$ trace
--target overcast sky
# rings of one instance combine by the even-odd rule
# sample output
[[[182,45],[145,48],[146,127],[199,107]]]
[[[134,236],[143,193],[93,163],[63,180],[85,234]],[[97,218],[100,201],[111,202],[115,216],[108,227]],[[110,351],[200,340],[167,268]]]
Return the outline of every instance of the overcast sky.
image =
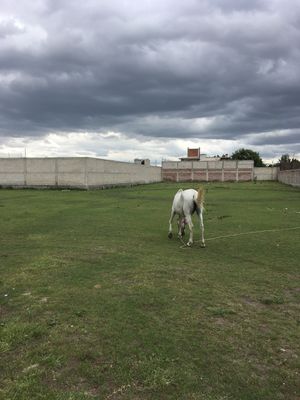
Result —
[[[277,160],[283,152],[300,157],[300,0],[89,0],[81,1],[59,0],[0,0],[0,156],[20,156],[25,154],[29,156],[91,156],[128,161],[137,157],[148,158],[154,163],[184,155],[187,147],[200,147],[202,152],[212,155],[230,153],[243,146],[258,151],[266,161]]]

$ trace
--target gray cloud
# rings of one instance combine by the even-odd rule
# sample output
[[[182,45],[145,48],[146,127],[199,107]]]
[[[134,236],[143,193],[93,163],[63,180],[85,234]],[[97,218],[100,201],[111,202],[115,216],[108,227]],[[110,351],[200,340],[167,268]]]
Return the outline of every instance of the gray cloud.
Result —
[[[74,3],[63,0],[42,0],[29,5],[26,1],[4,0],[2,7],[2,16],[0,20],[0,135],[21,137],[45,135],[50,132],[117,131],[133,137],[161,137],[238,140],[244,138],[254,145],[285,144],[287,149],[296,142],[300,123],[300,88],[299,84],[300,62],[300,6],[296,0],[284,4],[278,0],[260,1],[233,0],[203,1],[146,1],[136,2],[115,0],[102,4],[95,0]]]
[[[282,146],[287,145],[287,146],[291,144],[295,146],[299,149],[300,149],[300,130],[296,129],[295,131],[282,131],[262,134],[252,135],[254,136],[249,138],[249,143],[256,145],[280,145]]]

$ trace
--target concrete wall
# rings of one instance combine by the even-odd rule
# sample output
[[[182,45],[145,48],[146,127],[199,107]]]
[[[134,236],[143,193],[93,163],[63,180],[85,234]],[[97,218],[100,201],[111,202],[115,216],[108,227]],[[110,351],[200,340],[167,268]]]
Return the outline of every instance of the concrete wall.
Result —
[[[124,162],[111,161],[93,158],[12,158],[0,159],[0,186],[27,187],[65,187],[86,188],[101,187],[124,184],[134,184],[156,182],[161,182],[161,168]]]
[[[254,178],[255,178],[260,181],[277,180],[278,178],[278,172],[279,168],[277,167],[255,167],[254,170]]]
[[[295,169],[293,170],[287,170],[279,171],[278,174],[278,180],[283,183],[298,187],[300,187],[300,169]]]
[[[93,188],[110,186],[114,185],[147,183],[165,181],[249,181],[255,177],[259,180],[276,180],[296,186],[300,186],[300,169],[296,170],[278,171],[277,167],[267,168],[253,168],[253,161],[234,161],[230,160],[218,161],[201,161],[163,162],[162,168],[144,165],[92,158],[0,158],[0,186],[7,187],[60,187]]]
[[[185,181],[248,181],[253,179],[254,168],[253,167],[254,163],[252,160],[242,161],[222,160],[224,161],[190,161],[172,162],[166,161],[162,163],[162,179],[166,181],[174,181],[178,182]]]

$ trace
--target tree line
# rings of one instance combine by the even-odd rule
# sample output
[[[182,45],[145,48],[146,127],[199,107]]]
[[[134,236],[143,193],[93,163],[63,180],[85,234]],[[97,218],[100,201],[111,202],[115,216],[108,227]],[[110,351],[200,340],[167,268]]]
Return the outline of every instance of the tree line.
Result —
[[[231,156],[228,156],[228,154],[224,154],[221,158],[223,160],[254,160],[254,167],[265,167],[278,166],[281,170],[294,169],[300,169],[300,161],[294,157],[292,158],[287,154],[283,154],[277,163],[268,165],[264,163],[259,153],[250,149],[241,148],[233,152]]]

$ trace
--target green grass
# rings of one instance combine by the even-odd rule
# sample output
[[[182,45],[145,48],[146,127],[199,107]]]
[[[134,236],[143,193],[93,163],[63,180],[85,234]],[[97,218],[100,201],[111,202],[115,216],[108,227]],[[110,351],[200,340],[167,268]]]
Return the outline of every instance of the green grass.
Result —
[[[50,399],[118,399],[262,400],[296,400],[300,397],[299,372],[300,285],[299,281],[300,249],[300,230],[284,230],[300,226],[300,190],[276,183],[249,183],[207,184],[205,223],[207,240],[232,234],[266,230],[276,231],[208,240],[204,250],[197,241],[192,248],[186,248],[176,239],[167,239],[168,222],[173,195],[181,185],[165,183],[152,185],[96,191],[0,190],[1,245],[0,256],[1,280],[0,300],[1,322],[0,349],[1,353],[0,398],[7,400]],[[200,239],[197,225],[195,239]]]

